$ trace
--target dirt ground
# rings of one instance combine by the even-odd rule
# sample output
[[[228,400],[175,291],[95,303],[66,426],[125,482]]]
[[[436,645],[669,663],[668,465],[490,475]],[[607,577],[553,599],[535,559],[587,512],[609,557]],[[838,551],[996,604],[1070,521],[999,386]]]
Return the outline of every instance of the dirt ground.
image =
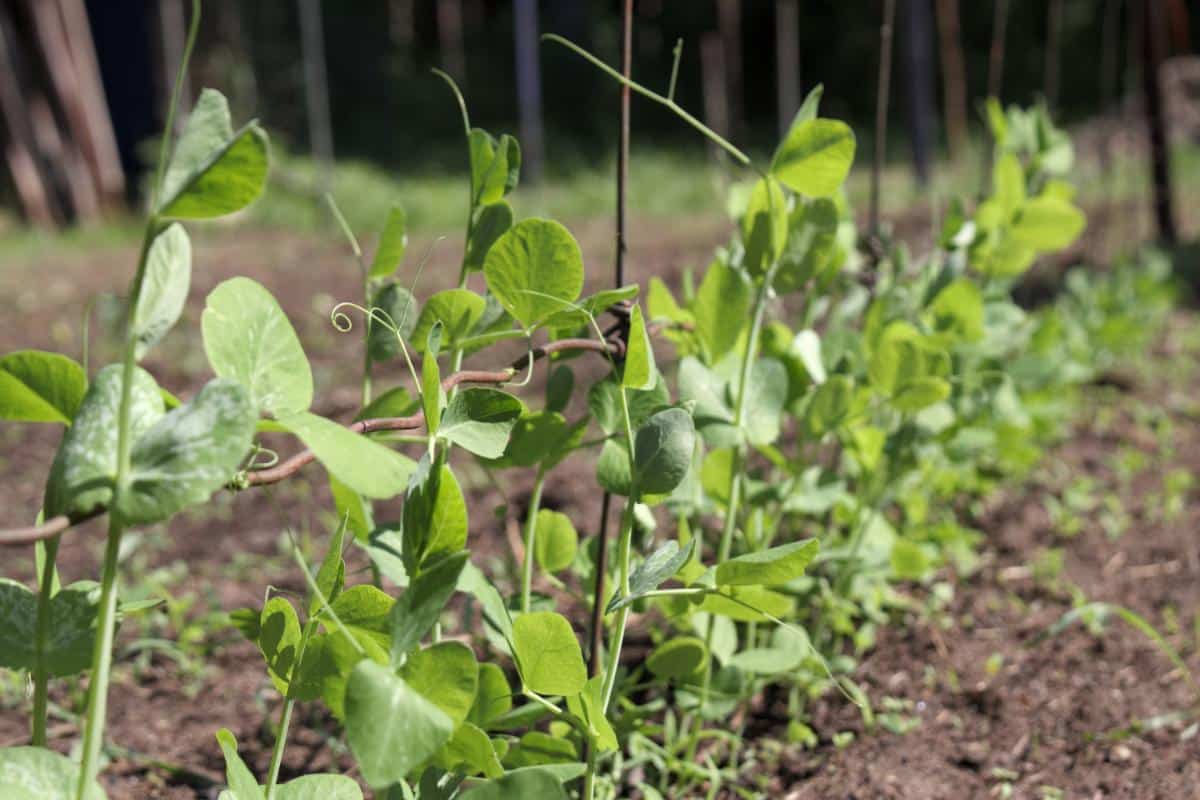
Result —
[[[953,596],[938,605],[929,587],[908,586],[916,609],[900,624],[884,629],[854,676],[878,709],[890,701],[916,723],[906,734],[866,729],[859,711],[835,694],[814,704],[811,723],[821,742],[814,750],[791,747],[746,765],[746,787],[767,768],[776,772],[769,785],[749,794],[793,799],[1126,798],[1193,798],[1200,783],[1200,741],[1186,718],[1143,733],[1128,729],[1135,721],[1196,707],[1197,692],[1145,636],[1113,618],[1099,636],[1076,624],[1051,640],[1036,640],[1081,598],[1122,604],[1153,622],[1196,670],[1200,579],[1195,537],[1200,510],[1195,491],[1184,491],[1177,514],[1165,513],[1164,479],[1171,470],[1200,471],[1200,411],[1194,349],[1183,344],[1196,324],[1181,311],[1153,358],[1131,374],[1127,389],[1095,388],[1072,436],[1051,451],[1031,482],[989,498],[970,523],[985,534],[981,569],[954,584]],[[226,726],[235,733],[253,770],[265,772],[278,704],[255,650],[232,631],[201,623],[241,606],[260,603],[266,585],[299,592],[304,586],[279,546],[286,526],[302,537],[325,528],[329,504],[322,474],[314,465],[302,478],[266,492],[218,495],[209,506],[137,536],[127,560],[127,586],[170,599],[157,627],[131,619],[122,627],[109,725],[116,760],[104,775],[111,798],[216,798],[224,770],[213,732]],[[334,332],[327,313],[337,300],[354,299],[355,269],[337,246],[286,234],[218,232],[199,237],[188,315],[147,366],[165,386],[188,395],[207,374],[197,332],[204,295],[223,278],[244,273],[260,280],[280,298],[314,361],[319,412],[345,413],[356,401],[356,336]],[[0,293],[15,309],[0,319],[0,351],[45,346],[76,353],[79,329],[62,313],[115,286],[113,263],[132,263],[132,250],[69,256],[52,268],[31,264],[0,270]],[[49,427],[0,427],[0,525],[26,524],[37,504],[58,433]],[[701,267],[726,230],[724,224],[636,225],[628,281],[676,275],[686,266]],[[350,766],[322,713],[303,708],[294,720],[283,777],[330,767]],[[464,478],[474,500],[470,546],[477,552],[504,559],[509,525],[517,518],[529,487],[512,484],[506,516],[488,513],[501,500],[492,489]],[[1101,508],[1082,512],[1079,533],[1065,538],[1045,499],[1086,478],[1096,496],[1117,495],[1128,528],[1116,539],[1104,532]],[[546,505],[568,511],[583,531],[594,524],[599,498],[576,489],[586,463],[555,476],[546,489]],[[93,577],[103,537],[98,522],[69,533],[60,558],[66,580]],[[73,716],[81,708],[84,684],[59,680],[53,691],[52,744],[65,752],[78,742]],[[11,680],[0,684],[0,746],[26,742],[28,702]],[[593,286],[603,286],[612,257],[606,224],[578,229]],[[436,244],[418,293],[431,292],[453,282],[454,246]],[[99,303],[93,320],[93,364],[113,355],[103,333],[113,314]],[[30,553],[0,550],[0,574],[29,578]],[[756,727],[780,738],[787,722],[770,701],[756,710]],[[1115,464],[1142,452],[1145,467],[1124,478]],[[399,369],[388,369],[380,381],[400,380]]]

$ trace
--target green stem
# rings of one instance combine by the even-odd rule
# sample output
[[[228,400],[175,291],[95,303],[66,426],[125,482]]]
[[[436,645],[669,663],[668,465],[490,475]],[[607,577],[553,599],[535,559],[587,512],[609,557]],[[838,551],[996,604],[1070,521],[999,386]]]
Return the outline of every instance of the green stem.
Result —
[[[50,622],[50,603],[55,591],[55,563],[61,535],[48,540],[44,543],[42,571],[40,578],[36,617],[35,642],[36,664],[33,674],[34,693],[33,700],[31,745],[42,747],[46,745],[49,674],[44,662]]]
[[[531,587],[534,568],[534,556],[536,529],[536,521],[541,502],[545,479],[545,471],[539,467],[530,500],[526,521],[524,541],[524,553],[521,589],[521,613],[529,613],[531,604]]]
[[[366,331],[364,337],[363,371],[361,389],[361,405],[364,409],[370,404],[372,396],[372,359],[370,353],[370,337],[373,315],[368,314],[367,319]],[[371,279],[364,274],[363,287],[364,307],[371,308]]]
[[[620,656],[631,606],[625,605],[618,611],[613,634],[608,650],[602,690],[602,710],[606,714],[610,704],[620,663]],[[618,581],[619,591],[623,594],[629,594],[630,557],[634,522],[635,494],[627,499],[623,513],[618,543]]]
[[[627,86],[633,91],[669,109],[691,126],[731,155],[736,161],[744,166],[752,166],[751,159],[746,154],[677,104],[672,98],[664,96],[629,79],[584,49],[564,38],[555,34],[543,34],[543,40],[557,43],[566,47],[582,57],[621,84]]]
[[[777,264],[773,264],[763,278],[756,295],[751,326],[742,355],[742,360],[735,399],[733,425],[739,433],[745,425],[746,399],[767,303]],[[727,508],[715,564],[721,564],[730,558],[733,539],[735,534],[743,484],[743,470],[746,456],[744,441],[735,448],[731,466]],[[712,658],[707,658],[705,662],[694,729],[689,747],[689,760],[694,759],[699,742],[699,733],[703,723],[703,714],[711,687],[712,673]],[[706,647],[710,649],[715,633],[715,619],[710,615],[705,635]]]
[[[295,703],[291,698],[287,698],[282,708],[277,735],[273,750],[265,791],[265,800],[273,800],[274,792],[278,779],[284,753],[291,716]]]
[[[109,515],[109,527],[101,583],[101,598],[98,613],[98,625],[93,652],[92,668],[77,794],[77,800],[86,800],[98,770],[98,761],[103,740],[112,654],[112,645],[116,626],[117,578],[120,544],[124,531],[124,526],[117,509],[112,509]]]
[[[91,679],[76,800],[86,800],[97,773],[100,751],[103,743],[113,644],[116,626],[120,545],[126,526],[120,510],[129,485],[132,443],[131,428],[132,385],[136,361],[136,342],[132,312],[127,317],[123,363],[121,394],[117,417],[117,465],[109,513],[109,524],[101,580],[101,594],[96,636],[93,651]],[[192,0],[192,14],[186,43],[170,101],[152,191],[151,210],[156,208],[158,195],[166,168],[173,125],[182,91],[183,81],[198,32],[200,17],[200,0]],[[153,210],[147,223],[137,268],[127,301],[129,309],[136,309],[144,282],[148,253],[159,228],[159,218]]]
[[[623,511],[618,542],[618,587],[622,595],[628,595],[630,591],[629,577],[635,507],[639,493],[636,484],[632,486]],[[608,651],[608,656],[602,687],[602,713],[607,713],[615,685],[630,607],[626,605],[619,610],[612,639]],[[630,475],[635,475],[635,442],[626,388],[622,386],[619,393],[625,434],[629,452]]]
[[[290,725],[290,720],[296,701],[290,696],[290,690],[282,708],[267,780],[265,787],[265,800],[272,800],[281,767]],[[295,678],[308,643],[311,637],[316,631],[317,623],[315,618],[310,618],[306,623],[297,651],[291,678]]]

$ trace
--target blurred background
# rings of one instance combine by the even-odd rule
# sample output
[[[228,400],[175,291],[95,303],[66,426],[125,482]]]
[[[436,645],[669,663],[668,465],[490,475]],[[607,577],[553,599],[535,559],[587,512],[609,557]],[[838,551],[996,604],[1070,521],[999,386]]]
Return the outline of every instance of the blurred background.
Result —
[[[617,84],[562,47],[540,41],[542,32],[560,33],[615,65],[620,55],[621,0],[207,0],[183,106],[206,85],[228,95],[237,120],[259,117],[274,139],[274,189],[253,213],[260,223],[307,226],[317,220],[314,202],[325,190],[354,190],[344,202],[352,222],[366,222],[402,194],[416,229],[457,225],[462,212],[441,193],[445,180],[463,174],[466,161],[457,106],[433,67],[453,75],[466,97],[473,125],[518,135],[524,151],[523,183],[541,186],[535,208],[572,217],[604,212],[611,201],[611,164],[617,131]],[[886,204],[903,208],[932,181],[945,194],[975,183],[980,160],[968,156],[983,134],[980,106],[989,92],[1015,103],[1045,102],[1098,155],[1117,136],[1142,136],[1148,111],[1161,111],[1166,134],[1177,148],[1194,142],[1200,130],[1200,69],[1192,55],[1200,23],[1200,1],[1182,0],[898,0],[895,13]],[[190,3],[185,0],[1,0],[0,5],[0,124],[5,158],[0,170],[0,234],[116,219],[136,205],[184,42]],[[824,84],[823,114],[848,120],[859,133],[861,165],[871,151],[883,0],[639,0],[634,4],[633,77],[665,92],[677,42],[682,42],[677,95],[680,104],[753,152],[767,153],[809,89]],[[647,213],[686,212],[711,198],[714,161],[695,133],[654,103],[634,103],[632,207]],[[1159,78],[1162,109],[1147,109],[1147,68]]]

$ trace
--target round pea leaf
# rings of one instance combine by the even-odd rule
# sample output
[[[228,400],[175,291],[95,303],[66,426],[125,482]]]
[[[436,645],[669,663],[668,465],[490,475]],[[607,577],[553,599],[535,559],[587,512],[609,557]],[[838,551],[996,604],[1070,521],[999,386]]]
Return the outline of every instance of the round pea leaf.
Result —
[[[515,655],[522,678],[529,689],[540,694],[568,696],[579,693],[587,682],[587,674],[579,644],[569,622],[565,617],[553,612],[533,612],[520,615],[513,623],[513,642]]]
[[[636,432],[634,466],[637,488],[643,494],[665,494],[673,491],[685,477],[691,465],[695,444],[695,430],[691,415],[681,408],[669,408],[650,416]]]
[[[647,657],[646,666],[655,676],[666,679],[678,679],[685,678],[695,673],[703,664],[707,656],[707,650],[703,640],[696,637],[682,636],[669,640],[658,647]]]
[[[581,295],[584,278],[583,260],[578,243],[565,227],[551,220],[532,218],[518,223],[499,237],[489,250],[484,261],[484,273],[490,290],[507,312],[527,329],[532,328],[567,307]]]
[[[294,329],[276,300],[264,286],[249,278],[236,277],[220,283],[208,296],[201,323],[205,351],[213,371],[219,376],[236,380],[246,387],[256,408],[267,411],[278,417],[308,410],[313,398],[313,382],[311,369]]]
[[[31,350],[12,352],[0,359],[0,419],[23,422],[45,422],[71,424],[87,390],[87,377],[80,365],[72,359],[56,353]]]
[[[228,104],[221,92],[204,88],[191,114],[171,159],[163,181],[156,211],[165,218],[209,218],[222,216],[239,210],[257,198],[265,185],[268,168],[268,140],[266,134],[254,121],[235,133],[232,128]]]
[[[569,517],[562,513],[542,508],[538,513],[535,526],[535,557],[540,567],[548,572],[554,573],[567,568],[574,560],[578,544],[578,535]]]

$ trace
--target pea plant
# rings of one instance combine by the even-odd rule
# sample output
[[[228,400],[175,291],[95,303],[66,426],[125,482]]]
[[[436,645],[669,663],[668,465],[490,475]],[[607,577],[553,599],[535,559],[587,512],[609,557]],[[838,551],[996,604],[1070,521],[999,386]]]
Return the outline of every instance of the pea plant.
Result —
[[[1070,143],[1041,110],[988,108],[997,148],[991,192],[970,214],[961,203],[949,209],[934,252],[914,261],[901,242],[885,241],[882,259],[862,257],[843,186],[854,158],[855,136],[846,124],[819,116],[820,88],[809,95],[768,165],[760,165],[665,96],[629,80],[567,41],[550,37],[693,126],[755,176],[732,191],[737,230],[697,281],[689,274],[678,296],[660,281],[585,295],[581,248],[565,226],[544,218],[518,219],[507,198],[520,181],[519,143],[472,126],[464,99],[447,77],[461,114],[470,170],[458,285],[419,301],[402,206],[387,210],[371,257],[329,199],[360,274],[355,297],[331,311],[338,330],[363,326],[360,405],[349,425],[312,412],[317,387],[300,338],[272,293],[248,276],[223,281],[207,295],[199,331],[213,380],[181,401],[138,364],[182,315],[193,265],[185,221],[233,214],[261,193],[268,171],[268,137],[255,122],[234,130],[224,97],[205,89],[177,141],[170,138],[179,89],[172,98],[140,257],[128,291],[123,360],[91,374],[66,355],[27,350],[0,358],[0,417],[65,429],[47,480],[41,517],[33,528],[0,532],[0,543],[37,545],[37,590],[0,578],[0,667],[29,671],[33,687],[31,746],[0,749],[3,796],[96,799],[116,625],[139,604],[120,602],[120,545],[129,529],[165,522],[222,489],[249,493],[291,478],[316,461],[327,473],[337,519],[318,565],[292,549],[308,588],[304,598],[268,591],[262,607],[234,610],[231,621],[262,653],[267,677],[282,699],[268,773],[254,775],[228,729],[215,734],[227,766],[225,800],[363,796],[359,781],[339,773],[280,778],[296,704],[321,704],[339,725],[361,781],[385,798],[620,797],[636,768],[644,796],[676,796],[736,779],[749,703],[773,686],[787,694],[790,737],[811,744],[805,703],[834,687],[873,717],[865,692],[850,679],[856,657],[905,599],[897,583],[929,581],[942,566],[969,572],[978,536],[959,520],[962,503],[1025,471],[1064,417],[1054,399],[1086,378],[1098,352],[1085,333],[1134,313],[1137,306],[1096,309],[1085,289],[1037,314],[1013,303],[1012,285],[1040,256],[1070,246],[1085,225],[1068,182]],[[473,561],[463,469],[533,477],[514,576]],[[570,457],[593,459],[597,486],[624,500],[612,553],[584,545],[570,516],[541,506],[547,478]],[[90,676],[79,762],[45,748],[49,679],[85,672]],[[109,524],[100,581],[60,585],[55,559],[63,534],[103,514]],[[574,622],[595,612],[602,625],[590,673]],[[583,389],[571,359],[599,358],[603,375]],[[347,549],[363,551],[371,578],[350,586]],[[287,436],[298,452],[283,459],[264,444],[261,435]],[[375,501],[403,497],[399,518],[385,519]],[[669,341],[674,357],[660,370],[655,340]],[[642,657],[631,655],[632,630],[651,644]],[[544,368],[544,393],[524,392]],[[1145,297],[1162,283],[1132,283]],[[396,383],[384,365],[403,365]]]

